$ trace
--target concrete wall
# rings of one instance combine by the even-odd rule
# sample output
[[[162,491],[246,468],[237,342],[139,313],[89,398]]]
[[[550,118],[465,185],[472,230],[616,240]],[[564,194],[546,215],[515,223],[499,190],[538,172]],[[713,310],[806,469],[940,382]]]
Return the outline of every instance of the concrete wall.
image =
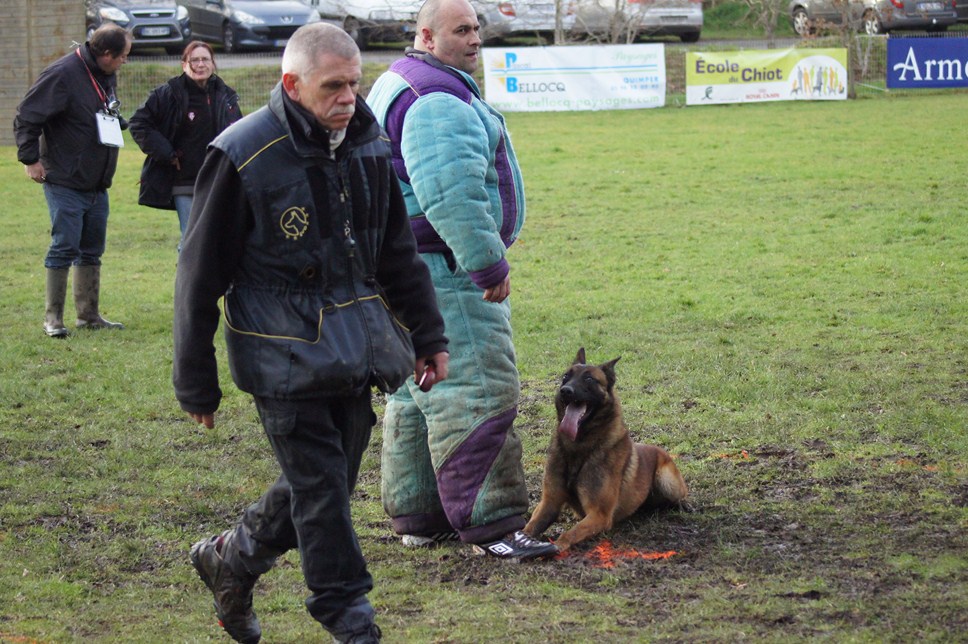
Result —
[[[0,118],[0,145],[12,145],[14,141],[12,125],[18,104],[34,80],[47,65],[71,50],[72,41],[84,42],[85,38],[83,0],[3,0],[0,15]]]

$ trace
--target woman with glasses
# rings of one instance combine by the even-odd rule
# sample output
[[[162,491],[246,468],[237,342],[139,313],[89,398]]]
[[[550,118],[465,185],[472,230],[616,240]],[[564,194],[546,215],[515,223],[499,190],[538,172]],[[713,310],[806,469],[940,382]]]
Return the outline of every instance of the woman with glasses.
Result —
[[[182,56],[183,73],[154,89],[132,117],[129,124],[132,137],[147,156],[142,171],[138,204],[177,212],[182,238],[185,234],[192,203],[195,179],[205,157],[207,146],[221,131],[242,117],[238,94],[216,75],[216,65],[213,50],[206,42],[192,41],[186,47]]]

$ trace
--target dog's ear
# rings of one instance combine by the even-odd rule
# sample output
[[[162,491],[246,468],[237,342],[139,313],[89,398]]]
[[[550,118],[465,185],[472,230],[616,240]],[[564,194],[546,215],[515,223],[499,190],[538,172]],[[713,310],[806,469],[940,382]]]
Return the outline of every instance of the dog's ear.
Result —
[[[616,383],[615,366],[620,359],[620,356],[614,359],[601,365],[599,365],[606,377],[608,390],[611,391]]]
[[[585,351],[584,347],[581,347],[578,351],[574,360],[573,364],[581,365],[586,364],[586,360]]]

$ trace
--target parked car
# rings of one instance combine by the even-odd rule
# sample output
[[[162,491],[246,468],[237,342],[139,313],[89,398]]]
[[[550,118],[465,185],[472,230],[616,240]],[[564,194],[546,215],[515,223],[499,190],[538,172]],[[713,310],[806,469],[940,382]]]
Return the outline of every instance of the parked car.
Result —
[[[471,4],[476,8],[483,35],[485,41],[506,36],[535,34],[547,37],[554,34],[556,26],[556,4],[554,0],[516,0],[512,2],[495,0],[471,0]],[[561,0],[562,10],[562,29],[566,32],[572,31],[575,21],[574,6],[572,0]]]
[[[575,6],[574,31],[581,35],[585,35],[612,42],[631,42],[640,37],[677,36],[684,42],[698,42],[703,26],[702,0],[576,0]]]
[[[954,0],[956,13],[958,22],[968,22],[968,0]]]
[[[309,5],[318,10],[322,19],[342,26],[354,39],[360,48],[365,49],[370,42],[387,42],[410,41],[414,38],[416,15],[424,0],[303,0]],[[555,3],[550,0],[518,0],[514,2],[503,0],[470,0],[476,11],[481,27],[481,37],[487,43],[509,36],[523,34],[551,34],[555,28]],[[567,11],[563,21],[564,31],[570,31],[574,22],[574,15]]]
[[[306,0],[309,5],[315,8],[323,19],[342,26],[346,32],[352,36],[362,51],[371,42],[391,42],[412,40],[417,13],[423,0]]]
[[[954,0],[790,0],[789,13],[795,32],[801,36],[806,36],[829,27],[836,27],[846,24],[871,36],[896,30],[912,30],[943,31],[958,22]]]
[[[283,48],[297,28],[306,24],[320,21],[320,15],[315,9],[297,0],[179,0],[187,9],[194,37],[209,42],[220,43],[227,53],[248,48]]]
[[[114,23],[126,29],[132,36],[132,50],[151,48],[164,48],[168,54],[181,54],[185,45],[191,40],[192,33],[186,9],[172,0],[85,0],[86,26],[86,33],[88,40],[98,27],[107,23]]]
[[[481,27],[480,36],[485,43],[497,41],[512,34],[517,16],[513,2],[494,0],[469,0],[477,13],[477,17]]]

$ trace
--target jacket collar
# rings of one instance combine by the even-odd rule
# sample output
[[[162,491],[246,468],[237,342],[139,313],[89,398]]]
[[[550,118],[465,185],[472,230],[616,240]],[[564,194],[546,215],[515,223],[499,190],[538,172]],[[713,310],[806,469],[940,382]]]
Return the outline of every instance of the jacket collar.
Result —
[[[310,113],[288,97],[280,81],[271,92],[268,107],[289,134],[298,155],[306,157],[323,156],[330,157],[329,130],[320,125]],[[380,129],[376,119],[362,98],[357,95],[354,115],[347,129],[346,136],[336,155],[342,155],[341,151],[353,149],[379,137]]]
[[[85,43],[79,47],[80,57],[89,70],[103,85],[106,80],[110,78],[99,66],[95,58],[91,52],[88,43]]]
[[[422,61],[431,66],[458,79],[470,89],[479,99],[481,95],[480,91],[476,83],[471,76],[462,71],[448,65],[441,61],[431,53],[418,50],[412,47],[407,47],[405,50],[406,57]]]

